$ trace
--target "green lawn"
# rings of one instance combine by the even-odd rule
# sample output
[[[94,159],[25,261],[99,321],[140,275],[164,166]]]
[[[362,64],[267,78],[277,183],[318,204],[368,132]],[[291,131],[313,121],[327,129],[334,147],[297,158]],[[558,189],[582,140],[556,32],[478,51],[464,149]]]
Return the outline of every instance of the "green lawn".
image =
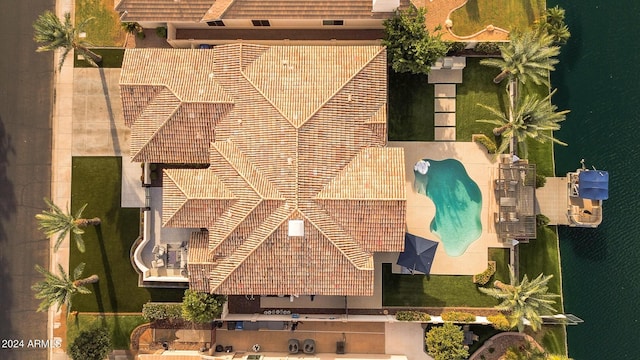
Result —
[[[451,14],[451,19],[453,23],[453,29],[454,33],[460,36],[468,36],[486,28],[487,25],[493,25],[505,29],[509,31],[518,29],[524,30],[532,26],[545,10],[546,0],[469,0],[465,5]]]
[[[457,85],[456,121],[456,137],[458,141],[471,141],[472,134],[484,134],[493,139],[496,139],[492,132],[494,125],[477,122],[478,119],[484,119],[491,118],[491,114],[477,104],[483,104],[498,109],[505,110],[508,99],[504,83],[495,85],[492,80],[499,71],[497,69],[480,65],[480,58],[467,58],[466,62],[466,66],[463,72],[463,83]]]
[[[561,277],[559,259],[558,239],[555,227],[539,227],[537,233],[537,238],[528,243],[519,245],[519,268],[521,278],[525,273],[530,279],[536,277],[543,272],[546,275],[552,274],[555,276],[548,282],[549,291],[557,294],[561,294]],[[556,306],[557,310],[562,312],[563,308],[561,297]]]
[[[79,314],[76,316],[69,316],[67,324],[67,343],[71,344],[82,330],[88,330],[95,327],[106,328],[110,333],[114,349],[119,350],[128,350],[130,343],[130,334],[136,327],[147,322],[141,315],[105,315],[83,314]]]
[[[114,46],[123,47],[126,32],[122,31],[119,19],[119,15],[114,9],[114,0],[77,0],[75,3],[75,23],[78,24],[82,21],[89,18],[94,18],[83,28],[87,35],[85,40],[93,46]]]
[[[93,48],[90,50],[97,54],[102,56],[102,62],[97,65],[102,68],[121,68],[125,49],[123,48]],[[78,59],[77,56],[74,56],[74,67],[92,67],[87,61]]]
[[[388,136],[390,141],[434,141],[434,88],[433,84],[428,84],[426,75],[416,75],[409,73],[397,73],[389,69],[388,91],[389,95],[389,113],[388,117],[389,123]]]
[[[509,269],[508,267],[510,258],[509,253],[509,249],[501,248],[489,248],[489,260],[496,261],[496,272],[493,277],[488,284],[492,284],[494,280],[499,280],[505,282],[509,282]]]
[[[138,275],[132,267],[129,256],[131,246],[138,236],[140,220],[139,209],[120,208],[121,188],[121,157],[74,157],[72,163],[72,202],[71,207],[73,212],[85,203],[89,204],[83,214],[86,217],[99,217],[102,221],[101,226],[86,229],[84,236],[87,251],[81,255],[73,244],[70,249],[70,268],[74,268],[79,262],[86,262],[84,277],[96,273],[100,278],[100,282],[90,287],[93,294],[76,296],[73,300],[73,309],[82,312],[99,312],[103,313],[120,312],[140,312],[143,304],[149,301],[181,301],[184,290],[151,289],[137,287]]]
[[[421,275],[392,274],[391,264],[383,264],[383,306],[418,307],[492,307],[497,304],[496,300],[480,292],[472,281],[472,276]]]

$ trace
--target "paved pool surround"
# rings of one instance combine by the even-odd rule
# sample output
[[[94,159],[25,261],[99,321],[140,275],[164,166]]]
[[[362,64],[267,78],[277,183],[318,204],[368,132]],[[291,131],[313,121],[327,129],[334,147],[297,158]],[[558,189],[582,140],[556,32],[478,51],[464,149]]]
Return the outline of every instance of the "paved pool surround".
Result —
[[[497,202],[493,189],[493,182],[497,177],[497,165],[492,156],[481,146],[472,142],[389,142],[388,147],[403,147],[405,154],[405,168],[407,207],[407,231],[418,236],[440,242],[431,269],[431,274],[438,275],[474,275],[487,269],[488,253],[488,248],[495,247],[507,247],[497,236],[493,222],[494,212],[498,211]],[[435,234],[430,223],[436,216],[436,203],[429,197],[416,191],[414,181],[414,166],[422,159],[430,159],[436,161],[442,161],[448,159],[455,159],[463,165],[469,178],[477,185],[481,195],[481,203],[478,217],[481,224],[481,232],[478,238],[470,243],[462,254],[458,256],[451,256],[445,248],[444,242],[440,238],[441,226]]]

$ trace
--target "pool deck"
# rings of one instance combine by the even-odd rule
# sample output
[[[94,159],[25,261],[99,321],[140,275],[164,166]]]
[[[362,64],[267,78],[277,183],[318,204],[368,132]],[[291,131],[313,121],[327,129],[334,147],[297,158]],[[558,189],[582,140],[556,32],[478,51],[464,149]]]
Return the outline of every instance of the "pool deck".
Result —
[[[429,230],[431,221],[435,216],[435,205],[427,196],[419,194],[414,190],[414,175],[413,168],[416,162],[425,158],[436,160],[455,159],[463,164],[468,174],[476,183],[480,189],[482,196],[482,207],[481,214],[482,232],[479,238],[471,244],[462,256],[452,257],[447,255],[442,245],[438,246],[435,258],[431,270],[431,274],[444,275],[473,275],[486,270],[488,258],[488,248],[493,247],[503,248],[508,246],[499,240],[493,224],[493,215],[497,208],[497,204],[492,185],[497,176],[497,164],[481,145],[471,142],[389,142],[388,147],[403,147],[405,153],[407,201],[407,232],[439,242],[440,238]]]

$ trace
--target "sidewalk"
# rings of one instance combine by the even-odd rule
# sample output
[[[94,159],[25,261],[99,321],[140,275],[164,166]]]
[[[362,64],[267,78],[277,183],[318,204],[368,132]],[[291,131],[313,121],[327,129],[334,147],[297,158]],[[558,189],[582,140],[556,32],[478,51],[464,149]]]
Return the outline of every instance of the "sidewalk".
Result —
[[[71,52],[60,71],[56,71],[54,78],[54,105],[52,123],[52,156],[51,169],[52,173],[51,196],[53,203],[63,206],[70,206],[71,192],[71,168],[72,121],[73,101],[73,53]],[[52,306],[49,310],[48,331],[48,338],[60,337],[63,339],[61,347],[57,349],[49,348],[49,359],[56,360],[64,360],[68,359],[65,351],[67,346],[66,339],[66,327],[61,323],[66,319],[61,319],[64,313],[56,312]],[[69,236],[67,236],[56,253],[53,249],[53,241],[50,247],[50,263],[51,269],[55,269],[59,263],[68,273],[69,263]],[[71,12],[73,18],[74,0],[56,0],[56,14],[62,18],[65,12]],[[59,65],[60,53],[56,51],[54,57],[54,67]],[[59,327],[59,331],[54,330]]]

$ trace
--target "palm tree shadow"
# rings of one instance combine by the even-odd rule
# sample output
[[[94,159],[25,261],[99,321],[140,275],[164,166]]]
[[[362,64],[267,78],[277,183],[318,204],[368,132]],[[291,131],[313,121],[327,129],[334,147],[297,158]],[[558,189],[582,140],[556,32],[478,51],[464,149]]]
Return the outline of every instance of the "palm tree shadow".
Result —
[[[469,0],[464,7],[470,20],[474,21],[475,22],[479,22],[480,20],[480,11],[479,9],[477,0]]]
[[[108,292],[109,301],[113,312],[117,312],[118,308],[116,297],[115,286],[113,280],[111,276],[112,272],[109,259],[107,255],[107,251],[105,245],[103,233],[100,224],[95,226],[96,233],[98,240],[98,245],[100,248],[101,258],[104,269],[105,279],[101,279],[102,281],[106,281],[106,284]],[[102,307],[101,312],[104,312],[104,307]],[[102,299],[101,295],[98,299]]]
[[[113,149],[116,155],[122,154],[121,153],[119,138],[116,126],[114,113],[113,111],[109,89],[104,70],[104,68],[100,67],[99,70],[102,86],[104,96],[110,124],[110,128],[113,145]]]

